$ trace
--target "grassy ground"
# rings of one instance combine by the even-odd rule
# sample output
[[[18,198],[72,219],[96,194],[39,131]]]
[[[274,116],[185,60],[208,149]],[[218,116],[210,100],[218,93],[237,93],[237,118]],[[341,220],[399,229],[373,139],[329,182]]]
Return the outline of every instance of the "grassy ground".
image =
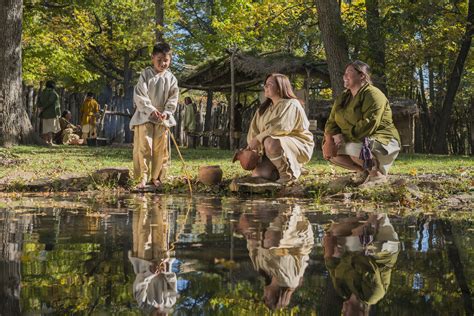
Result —
[[[281,196],[296,196],[313,198],[317,203],[330,199],[345,198],[349,195],[352,200],[369,200],[375,203],[384,202],[391,202],[411,208],[417,206],[423,207],[430,205],[431,210],[441,205],[451,204],[464,209],[474,201],[474,158],[465,156],[400,155],[391,171],[394,176],[388,184],[369,189],[361,189],[344,181],[345,170],[331,166],[321,158],[321,152],[316,152],[311,161],[306,167],[309,172],[298,181],[298,185],[290,187],[277,193]],[[37,179],[47,178],[55,181],[65,175],[90,175],[98,169],[110,167],[123,167],[132,169],[132,147],[96,147],[61,146],[52,148],[28,146],[19,146],[8,149],[0,149],[0,192],[2,187],[8,191],[29,191],[27,184]],[[210,148],[202,148],[193,150],[181,149],[182,153],[193,182],[194,193],[219,194],[228,194],[231,179],[250,174],[241,168],[239,164],[230,162],[234,152]],[[181,163],[176,151],[173,149],[170,179],[163,189],[167,192],[180,193],[188,192]],[[221,186],[209,187],[194,181],[198,174],[199,167],[205,165],[219,165],[223,170],[224,178]],[[95,182],[86,188],[109,191],[117,187],[113,184],[99,184]],[[51,190],[56,191],[57,186],[52,186]],[[69,191],[71,186],[65,186]]]
[[[393,167],[390,183],[372,188],[365,189],[346,183],[341,186],[339,180],[347,179],[345,170],[330,165],[322,159],[320,152],[316,152],[311,161],[306,167],[308,174],[300,178],[298,184],[270,194],[273,197],[287,197],[310,198],[318,209],[334,212],[334,205],[344,205],[355,209],[371,207],[375,208],[392,207],[400,214],[407,212],[411,214],[416,211],[456,216],[464,214],[472,218],[474,198],[474,158],[465,156],[413,155],[401,154]],[[51,148],[28,146],[19,146],[8,149],[0,149],[0,208],[2,198],[24,200],[21,198],[28,195],[28,184],[37,179],[48,178],[57,182],[59,177],[66,175],[77,175],[88,176],[98,169],[112,167],[123,167],[132,169],[132,147],[86,147],[62,146]],[[209,148],[202,148],[194,150],[181,149],[192,179],[193,192],[214,195],[229,195],[229,183],[234,178],[250,174],[240,168],[240,164],[231,162],[233,152]],[[188,194],[188,189],[177,152],[173,149],[170,178],[164,187],[165,192]],[[224,179],[220,186],[208,187],[195,181],[198,174],[199,167],[205,165],[218,165],[223,169]],[[93,192],[73,193],[77,199],[81,195],[81,200],[89,194],[104,198],[124,193],[125,188],[118,188],[113,184],[94,183],[88,182],[86,189]],[[53,186],[45,194],[51,194],[56,197],[66,193],[57,194],[57,186]],[[70,191],[70,186],[65,187]]]
[[[65,173],[86,174],[105,167],[126,167],[132,169],[132,147],[114,147],[60,146],[52,148],[29,146],[19,146],[8,149],[0,149],[0,160],[6,161],[8,159],[20,161],[19,163],[0,163],[0,179],[7,176],[11,178],[26,173],[35,173],[35,178],[56,177]],[[390,173],[417,176],[424,174],[442,174],[454,176],[474,177],[474,157],[464,156],[450,156],[411,154],[400,154]],[[245,171],[241,169],[239,164],[231,162],[233,152],[211,148],[194,149],[180,149],[192,176],[197,176],[199,167],[205,165],[220,165],[224,172],[224,178],[229,179],[239,175],[246,175]],[[316,152],[307,167],[311,174],[321,175],[326,174],[343,173],[344,170],[330,166],[327,162],[322,159],[320,152]],[[170,175],[180,175],[182,165],[175,150],[173,150]]]

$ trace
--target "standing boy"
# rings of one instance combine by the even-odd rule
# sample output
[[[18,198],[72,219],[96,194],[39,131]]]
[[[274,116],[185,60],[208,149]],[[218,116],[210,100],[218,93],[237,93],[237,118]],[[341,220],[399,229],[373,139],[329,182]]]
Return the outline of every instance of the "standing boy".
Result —
[[[134,91],[134,101],[136,110],[130,122],[130,127],[134,132],[134,145],[133,154],[134,174],[135,178],[139,183],[137,189],[143,189],[149,179],[154,186],[160,186],[165,178],[167,166],[169,158],[168,139],[168,127],[174,125],[175,121],[172,115],[176,110],[179,94],[177,79],[168,69],[170,65],[172,54],[170,46],[166,43],[158,43],[153,47],[152,58],[152,67],[148,67],[143,70]]]

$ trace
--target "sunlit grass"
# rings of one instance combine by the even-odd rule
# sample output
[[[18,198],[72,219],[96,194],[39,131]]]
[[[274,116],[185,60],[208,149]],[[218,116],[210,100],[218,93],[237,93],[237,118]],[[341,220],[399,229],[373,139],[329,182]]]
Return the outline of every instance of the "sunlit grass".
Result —
[[[56,177],[62,174],[86,174],[101,168],[118,167],[132,168],[132,147],[112,147],[60,146],[51,148],[32,146],[19,146],[8,149],[1,149],[2,156],[9,155],[15,158],[22,159],[23,163],[5,166],[0,165],[0,179],[6,176],[13,177],[26,173],[33,173],[35,178],[50,177]],[[419,175],[424,174],[444,174],[456,176],[460,175],[473,177],[474,173],[474,158],[467,156],[450,156],[415,154],[401,154],[390,171],[395,174]],[[208,148],[190,149],[180,148],[191,176],[196,177],[200,166],[209,165],[220,165],[224,173],[224,178],[229,179],[249,173],[241,169],[238,163],[232,163],[233,151],[221,150],[214,148]],[[322,157],[320,152],[315,152],[311,161],[307,166],[310,175],[331,173],[334,169]],[[170,175],[182,175],[182,164],[176,150],[173,148]],[[336,172],[343,172],[343,169],[336,168]]]

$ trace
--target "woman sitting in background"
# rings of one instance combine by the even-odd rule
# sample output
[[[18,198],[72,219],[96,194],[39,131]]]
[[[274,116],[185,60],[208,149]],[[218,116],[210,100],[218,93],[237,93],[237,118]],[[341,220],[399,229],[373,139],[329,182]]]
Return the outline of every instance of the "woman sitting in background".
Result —
[[[71,123],[72,115],[70,111],[67,110],[63,111],[60,120],[59,118],[60,130],[56,136],[56,142],[59,144],[65,144],[76,145],[83,144],[83,140],[81,138],[80,140],[81,128],[79,125],[75,125]]]
[[[344,168],[358,172],[355,182],[359,184],[363,182],[372,183],[387,182],[386,177],[389,169],[398,155],[400,148],[400,137],[392,119],[392,112],[388,100],[381,90],[372,85],[369,66],[361,61],[354,61],[346,66],[344,77],[344,85],[347,89],[336,99],[325,127],[323,154],[324,158],[334,164]]]

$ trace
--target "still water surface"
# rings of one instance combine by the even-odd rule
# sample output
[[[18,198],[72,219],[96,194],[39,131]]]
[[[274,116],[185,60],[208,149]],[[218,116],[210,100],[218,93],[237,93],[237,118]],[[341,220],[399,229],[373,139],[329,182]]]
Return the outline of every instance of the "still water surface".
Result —
[[[472,221],[468,219],[442,220],[431,215],[399,216],[390,209],[379,208],[375,213],[366,213],[364,209],[342,208],[328,212],[306,200],[282,199],[251,199],[169,196],[139,196],[132,195],[103,199],[87,199],[72,196],[50,199],[35,196],[22,199],[20,203],[7,203],[0,207],[0,315],[35,314],[132,314],[217,315],[263,315],[277,309],[282,314],[315,315],[340,315],[342,310],[365,309],[372,315],[468,315],[472,313],[473,265],[474,253]]]

